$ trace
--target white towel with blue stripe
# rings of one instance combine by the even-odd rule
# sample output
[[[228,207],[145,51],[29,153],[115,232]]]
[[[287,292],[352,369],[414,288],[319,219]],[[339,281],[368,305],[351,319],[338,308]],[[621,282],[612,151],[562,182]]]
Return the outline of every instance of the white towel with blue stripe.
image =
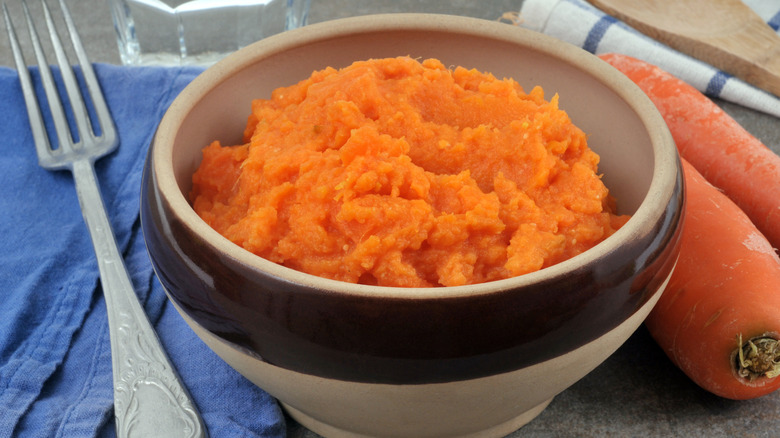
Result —
[[[687,82],[709,96],[738,104],[780,118],[780,99],[724,72],[675,50],[648,37],[613,17],[605,14],[583,0],[525,0],[519,12],[519,25],[561,39],[595,54],[614,52],[631,56],[653,64]],[[777,32],[780,27],[780,0],[743,0]]]

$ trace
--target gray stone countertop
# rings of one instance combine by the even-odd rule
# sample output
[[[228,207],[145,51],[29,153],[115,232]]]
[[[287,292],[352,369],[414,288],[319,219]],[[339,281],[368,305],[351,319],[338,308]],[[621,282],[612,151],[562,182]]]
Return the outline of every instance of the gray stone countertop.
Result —
[[[508,436],[514,438],[551,437],[763,437],[772,438],[780,436],[780,391],[758,399],[746,401],[733,401],[717,397],[699,388],[671,363],[642,327],[614,354],[591,373],[555,398],[543,413],[524,427]],[[109,8],[105,0],[81,0],[68,2],[91,61],[120,64]],[[309,23],[362,13],[364,8],[380,13],[420,4],[420,0],[379,0],[369,1],[347,0],[312,0]],[[774,151],[780,154],[780,120],[730,103],[718,102],[721,107]],[[466,15],[495,20],[504,12],[519,10],[520,1],[501,0],[479,1],[457,0],[447,1],[431,0],[426,4],[431,12],[445,12],[454,5]],[[317,438],[316,434],[288,419],[288,436],[292,438]],[[13,66],[7,42],[0,44],[0,65]],[[8,1],[12,15],[20,15],[20,6]],[[33,12],[37,9],[31,1]]]

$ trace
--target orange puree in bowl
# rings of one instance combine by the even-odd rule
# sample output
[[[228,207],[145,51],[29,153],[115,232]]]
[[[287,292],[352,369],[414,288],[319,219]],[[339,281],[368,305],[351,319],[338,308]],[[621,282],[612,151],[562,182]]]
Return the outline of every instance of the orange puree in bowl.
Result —
[[[460,67],[449,69],[436,59],[420,61],[406,57],[357,62],[343,69],[326,68],[294,86],[276,89],[269,100],[254,100],[241,146],[223,146],[216,142],[203,149],[203,161],[193,177],[192,201],[195,211],[217,231],[235,243],[266,259],[307,273],[348,282],[406,287],[463,285],[502,279],[532,272],[573,257],[608,237],[629,218],[615,215],[610,196],[597,171],[599,156],[587,147],[586,136],[559,107],[557,95],[547,102],[539,86],[526,93],[516,82]]]

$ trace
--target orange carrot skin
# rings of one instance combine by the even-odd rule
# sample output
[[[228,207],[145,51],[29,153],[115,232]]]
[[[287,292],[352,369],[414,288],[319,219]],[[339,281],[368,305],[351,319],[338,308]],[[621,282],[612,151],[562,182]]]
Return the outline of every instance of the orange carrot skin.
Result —
[[[756,398],[780,388],[780,378],[759,377],[752,382],[736,375],[734,352],[738,350],[738,335],[742,336],[743,342],[766,334],[780,340],[780,259],[771,246],[737,205],[706,181],[692,165],[683,160],[686,204],[683,222],[678,263],[660,300],[647,319],[646,324],[652,336],[674,363],[699,386],[719,396],[736,400]]]
[[[775,248],[780,248],[780,157],[758,140],[711,100],[690,85],[655,66],[627,56],[618,54],[605,54],[600,57],[622,72],[640,87],[652,100],[665,120],[677,145],[680,155],[691,163],[708,181],[725,192],[753,221]]]

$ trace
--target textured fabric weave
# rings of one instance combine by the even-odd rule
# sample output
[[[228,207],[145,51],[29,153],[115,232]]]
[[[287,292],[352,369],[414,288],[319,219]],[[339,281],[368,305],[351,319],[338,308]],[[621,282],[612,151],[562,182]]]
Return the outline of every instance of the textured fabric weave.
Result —
[[[114,437],[112,373],[106,313],[94,253],[82,218],[71,175],[66,171],[52,172],[39,168],[16,70],[0,66],[0,150],[0,237],[4,250],[0,252],[0,432],[0,437]],[[138,295],[161,340],[200,411],[212,437],[281,437],[285,435],[284,418],[275,400],[226,365],[196,337],[167,300],[148,260],[139,224],[140,181],[146,152],[160,118],[177,94],[202,70],[194,68],[130,67],[98,64],[94,66],[119,131],[120,145],[117,151],[97,161],[96,170],[109,216]],[[40,89],[38,70],[32,69],[33,80]]]

